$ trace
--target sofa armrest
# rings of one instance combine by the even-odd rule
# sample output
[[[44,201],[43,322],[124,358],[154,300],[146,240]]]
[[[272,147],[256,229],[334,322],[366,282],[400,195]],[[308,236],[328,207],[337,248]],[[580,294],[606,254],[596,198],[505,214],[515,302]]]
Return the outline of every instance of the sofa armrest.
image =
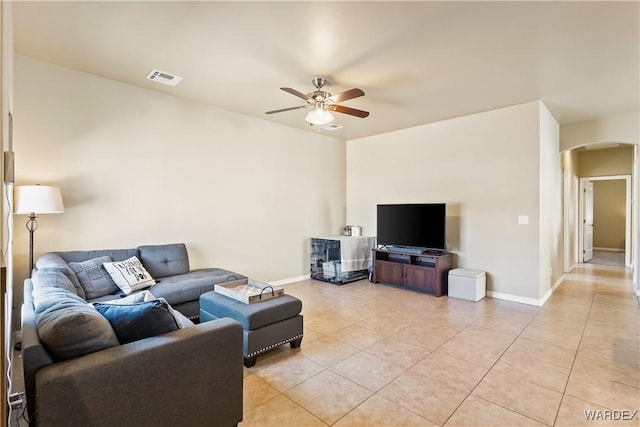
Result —
[[[36,373],[36,424],[44,426],[90,425],[97,426],[131,425],[140,426],[234,426],[242,420],[243,383],[242,326],[234,320],[224,318],[108,349],[45,367]]]
[[[40,341],[36,327],[35,318],[35,311],[31,302],[25,302],[21,308],[21,325],[22,341],[21,348],[23,367],[23,372],[27,402],[27,408],[29,419],[33,419],[34,407],[35,385],[35,377],[37,371],[46,366],[53,364],[54,362]]]

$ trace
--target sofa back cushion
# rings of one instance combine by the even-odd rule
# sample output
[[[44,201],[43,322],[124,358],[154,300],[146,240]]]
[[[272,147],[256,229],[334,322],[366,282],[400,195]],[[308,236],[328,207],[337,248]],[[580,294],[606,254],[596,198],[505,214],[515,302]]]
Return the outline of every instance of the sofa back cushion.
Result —
[[[108,320],[101,315],[95,308],[89,305],[80,297],[62,288],[44,287],[33,290],[36,323],[37,331],[40,339],[53,359],[58,361],[80,356],[111,347],[119,345],[116,335]]]
[[[80,262],[69,262],[69,267],[73,270],[85,292],[87,300],[92,300],[99,297],[118,293],[120,290],[104,267],[103,263],[112,261],[111,257],[107,256],[100,257]]]
[[[182,242],[177,244],[152,245],[138,246],[140,260],[146,269],[154,278],[158,278],[188,273],[190,269],[188,255],[186,247]]]
[[[33,289],[48,287],[60,288],[66,290],[75,295],[77,295],[77,291],[69,276],[66,268],[62,267],[51,267],[47,268],[41,268],[34,272],[31,278]]]
[[[59,269],[65,273],[75,288],[75,293],[82,298],[86,299],[85,293],[76,275],[63,258],[58,253],[50,252],[42,255],[36,260],[36,268],[38,271],[44,269]]]
[[[138,256],[138,251],[134,247],[129,249],[103,249],[97,250],[73,251],[55,252],[66,262],[80,262],[104,256],[109,256],[114,261],[122,261],[134,256]]]

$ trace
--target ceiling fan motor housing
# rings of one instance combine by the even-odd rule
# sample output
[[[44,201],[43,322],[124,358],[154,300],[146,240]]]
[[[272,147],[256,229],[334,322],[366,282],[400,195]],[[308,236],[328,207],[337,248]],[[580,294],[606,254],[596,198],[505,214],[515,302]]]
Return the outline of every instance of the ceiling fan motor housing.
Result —
[[[309,98],[310,98],[309,103],[314,104],[320,102],[325,102],[331,95],[330,93],[323,91],[318,90],[308,94]]]
[[[312,83],[317,89],[321,89],[324,85],[328,83],[326,79],[321,77],[314,77],[316,78],[312,79]]]

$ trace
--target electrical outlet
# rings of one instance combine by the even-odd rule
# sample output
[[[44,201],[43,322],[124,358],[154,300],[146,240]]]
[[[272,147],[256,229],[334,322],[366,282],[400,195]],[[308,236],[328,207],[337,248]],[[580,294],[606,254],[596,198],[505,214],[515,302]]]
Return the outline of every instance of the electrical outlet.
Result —
[[[13,410],[22,408],[24,402],[23,397],[24,393],[13,393],[9,395],[9,404],[11,409]]]

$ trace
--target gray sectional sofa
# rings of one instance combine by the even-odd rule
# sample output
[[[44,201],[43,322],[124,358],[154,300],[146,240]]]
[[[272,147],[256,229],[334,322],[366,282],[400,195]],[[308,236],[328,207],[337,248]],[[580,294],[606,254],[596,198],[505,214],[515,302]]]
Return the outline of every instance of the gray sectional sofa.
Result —
[[[243,328],[237,321],[226,318],[195,325],[184,317],[197,321],[200,295],[213,289],[214,284],[246,277],[227,270],[215,268],[191,270],[185,244],[140,246],[129,249],[59,252],[43,254],[37,261],[31,278],[25,281],[22,315],[22,350],[26,392],[30,425],[53,426],[85,425],[98,426],[128,425],[133,426],[187,425],[192,426],[234,426],[242,420],[243,346]],[[116,263],[135,256],[157,283],[149,289],[156,300],[131,302],[121,308],[123,301],[140,296],[136,294],[123,298],[122,292],[104,294],[107,290],[95,276],[97,270],[79,271],[77,267],[105,256]],[[135,309],[147,315],[162,316],[162,322],[141,317],[142,322],[171,326],[164,333],[133,340],[123,340],[122,325],[129,327],[128,314],[124,317],[127,322],[116,322],[105,314],[112,309],[117,313]],[[100,286],[87,287],[87,277]]]

